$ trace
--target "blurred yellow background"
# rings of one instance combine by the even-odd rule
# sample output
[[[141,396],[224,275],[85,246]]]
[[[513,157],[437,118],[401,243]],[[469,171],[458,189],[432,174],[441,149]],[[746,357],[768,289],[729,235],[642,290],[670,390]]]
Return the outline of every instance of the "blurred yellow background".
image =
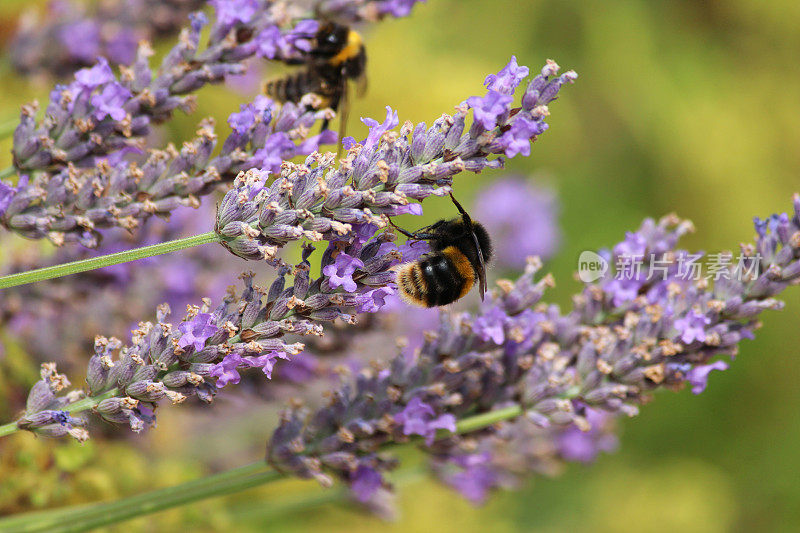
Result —
[[[506,171],[522,174],[546,173],[561,202],[562,249],[546,267],[559,283],[548,297],[566,307],[579,285],[572,278],[580,251],[613,245],[645,218],[675,212],[694,221],[698,230],[683,245],[711,252],[732,249],[753,238],[752,217],[791,210],[791,193],[800,190],[800,3],[785,1],[730,0],[726,2],[427,0],[406,19],[386,21],[367,29],[369,94],[354,102],[348,134],[364,138],[357,116],[383,117],[387,103],[399,111],[400,120],[431,121],[480,90],[484,75],[499,70],[512,55],[536,72],[548,57],[581,76],[551,107],[550,128],[534,145],[532,157],[510,160]],[[768,312],[755,341],[746,341],[728,372],[712,374],[706,393],[662,393],[635,418],[621,422],[621,449],[589,466],[572,465],[556,479],[534,479],[520,490],[495,495],[485,507],[476,509],[432,481],[411,480],[400,487],[401,516],[388,525],[340,504],[293,509],[294,496],[317,489],[313,483],[287,482],[117,526],[119,530],[170,529],[189,523],[194,530],[371,531],[693,532],[800,531],[800,356],[800,290],[788,290],[784,312]],[[0,442],[0,506],[27,490],[33,497],[17,504],[24,508],[111,498],[191,479],[222,465],[235,466],[260,458],[275,415],[223,424],[215,407],[189,418],[180,408],[163,408],[158,429],[137,439],[135,448],[120,442],[90,442],[82,447],[66,441],[43,441],[22,433]],[[176,141],[190,136],[202,116],[213,113],[222,132],[227,114],[237,109],[243,98],[219,86],[201,93],[198,112],[171,122],[168,133]],[[47,86],[15,79],[5,58],[1,62],[0,119],[12,118],[19,106],[35,97],[46,102]],[[455,188],[464,203],[502,172],[458,176]],[[2,0],[0,14],[3,37],[28,1]],[[444,199],[426,201],[426,219],[435,219],[451,209]],[[9,165],[9,141],[0,142],[0,168]],[[273,502],[281,502],[283,513],[266,509]]]

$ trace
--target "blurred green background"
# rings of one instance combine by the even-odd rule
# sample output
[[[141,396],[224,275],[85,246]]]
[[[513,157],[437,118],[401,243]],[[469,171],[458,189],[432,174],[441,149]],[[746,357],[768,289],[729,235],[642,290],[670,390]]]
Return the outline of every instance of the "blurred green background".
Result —
[[[386,21],[367,30],[370,87],[368,97],[354,102],[352,116],[384,117],[384,105],[391,104],[403,119],[429,122],[480,90],[484,76],[501,68],[512,54],[535,72],[548,57],[581,76],[551,107],[550,129],[534,146],[533,156],[511,160],[506,170],[527,175],[545,171],[561,202],[562,249],[547,267],[559,282],[548,298],[566,306],[579,285],[571,278],[580,251],[612,245],[644,218],[674,212],[695,222],[697,230],[683,245],[712,252],[734,248],[753,237],[752,218],[791,209],[791,193],[800,190],[800,158],[800,3],[785,1],[730,0],[725,2],[430,0],[406,19]],[[705,394],[662,393],[635,418],[621,422],[621,449],[590,466],[571,465],[558,479],[536,479],[518,491],[498,494],[484,508],[474,509],[451,492],[430,481],[413,481],[401,487],[399,521],[389,525],[338,504],[292,510],[295,495],[317,490],[313,483],[288,482],[132,522],[118,529],[168,529],[189,523],[198,531],[229,529],[299,531],[486,531],[800,531],[800,357],[800,290],[789,292],[785,311],[768,313],[756,340],[747,342],[729,371],[713,374]],[[43,441],[22,433],[0,443],[0,501],[30,491],[18,501],[19,509],[116,497],[191,479],[220,466],[235,466],[260,457],[274,416],[221,423],[215,408],[189,418],[178,408],[161,410],[160,428],[138,439],[135,444],[91,442],[82,447],[66,441]],[[168,131],[177,140],[190,136],[201,117],[215,113],[223,131],[225,116],[244,99],[219,87],[202,92],[197,114],[177,118]],[[0,92],[0,118],[6,118],[34,96],[45,102],[48,86],[16,79],[3,59]],[[455,187],[464,202],[502,172],[460,176]],[[0,37],[7,38],[17,13],[31,1],[2,0]],[[451,207],[432,198],[425,217],[438,218]],[[9,164],[9,142],[0,143],[0,168]],[[364,128],[353,119],[348,132],[362,139]],[[269,502],[281,502],[285,512],[269,512]]]

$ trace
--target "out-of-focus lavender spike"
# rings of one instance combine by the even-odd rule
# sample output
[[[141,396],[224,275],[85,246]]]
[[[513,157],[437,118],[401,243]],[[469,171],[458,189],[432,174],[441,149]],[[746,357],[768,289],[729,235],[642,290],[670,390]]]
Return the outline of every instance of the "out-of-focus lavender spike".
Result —
[[[531,180],[518,176],[509,176],[493,181],[477,198],[471,215],[481,222],[492,237],[493,256],[492,261],[496,268],[520,270],[525,266],[526,258],[534,255],[546,260],[553,256],[557,249],[560,241],[560,235],[557,218],[558,214],[558,203],[553,192]]]
[[[13,337],[33,360],[39,362],[56,361],[62,371],[70,374],[85,366],[87,353],[92,351],[92,338],[98,331],[122,339],[133,326],[153,312],[159,303],[166,302],[173,309],[185,309],[187,304],[198,303],[203,295],[220,300],[231,281],[231,273],[241,269],[241,261],[218,247],[202,246],[189,249],[180,254],[169,254],[5,290],[0,301],[0,328]],[[213,204],[204,203],[197,210],[188,207],[176,209],[166,224],[153,220],[145,224],[135,239],[122,229],[111,230],[99,250],[89,250],[77,247],[63,247],[44,259],[23,254],[3,258],[2,273],[8,274],[85,259],[98,255],[127,250],[138,244],[147,245],[196,234],[206,228],[208,217],[213,215]],[[1,249],[6,241],[0,241]]]
[[[232,253],[248,259],[268,259],[280,246],[297,239],[332,240],[350,232],[353,224],[369,223],[386,226],[386,217],[413,211],[412,201],[446,193],[454,175],[464,171],[478,172],[503,166],[503,154],[511,158],[518,153],[529,154],[531,140],[546,130],[544,99],[533,114],[520,107],[512,109],[513,92],[528,69],[517,65],[513,57],[511,62],[493,78],[486,97],[471,97],[458,108],[455,116],[443,115],[428,130],[406,122],[398,132],[391,131],[399,125],[397,114],[388,107],[384,123],[369,118],[362,121],[370,127],[368,137],[360,143],[351,143],[346,157],[336,168],[332,154],[312,154],[302,166],[285,163],[280,178],[267,185],[268,173],[263,169],[254,169],[242,177],[220,203],[215,228],[222,241]],[[476,117],[471,127],[465,129],[465,120],[471,107]],[[532,127],[517,131],[515,125],[522,122]],[[504,88],[502,95],[494,87]]]
[[[370,368],[332,394],[329,404],[310,413],[296,406],[285,412],[268,445],[268,461],[282,472],[330,483],[332,476],[348,483],[362,502],[387,486],[382,474],[395,464],[378,453],[384,444],[404,441],[419,435],[434,458],[435,471],[474,502],[483,501],[489,490],[515,480],[521,474],[550,470],[561,461],[587,461],[616,446],[608,425],[614,416],[634,416],[653,390],[691,385],[694,393],[702,392],[712,370],[726,370],[727,364],[714,356],[735,354],[742,339],[753,337],[760,311],[782,307],[772,296],[795,283],[794,267],[800,260],[800,218],[777,214],[766,221],[756,220],[756,245],[744,247],[745,251],[765,250],[760,263],[745,276],[740,265],[730,264],[722,270],[728,275],[712,286],[704,279],[686,278],[680,267],[690,254],[677,248],[679,238],[693,227],[672,215],[657,221],[647,220],[613,249],[615,264],[630,253],[643,257],[645,273],[650,265],[664,266],[664,275],[638,277],[623,287],[606,278],[587,284],[571,312],[563,315],[557,306],[540,303],[544,288],[553,284],[550,276],[535,280],[540,261],[532,260],[519,280],[501,282],[478,314],[451,313],[411,358],[402,355],[382,370]],[[454,420],[517,405],[521,411],[516,420],[455,436]],[[520,446],[520,439],[527,443],[544,442],[548,448]]]
[[[135,60],[138,43],[143,40],[152,41],[174,35],[185,23],[190,13],[204,6],[206,0],[108,0],[92,5],[73,0],[52,0],[44,13],[29,11],[20,18],[17,31],[9,46],[11,61],[17,71],[26,75],[63,77],[70,75],[80,68],[92,65],[98,56],[106,57],[113,65],[128,65]]]
[[[376,21],[386,16],[404,17],[409,15],[415,4],[427,1],[425,0],[312,0],[314,10],[326,18],[353,23],[364,21]]]

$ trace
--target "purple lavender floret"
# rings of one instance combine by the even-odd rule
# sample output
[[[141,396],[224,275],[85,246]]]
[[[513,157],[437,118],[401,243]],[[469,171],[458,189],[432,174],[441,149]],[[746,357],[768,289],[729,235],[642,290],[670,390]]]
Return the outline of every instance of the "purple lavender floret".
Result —
[[[357,286],[351,275],[357,270],[364,267],[363,262],[342,252],[337,255],[334,263],[330,264],[323,268],[323,274],[327,275],[332,288],[336,288],[342,286],[346,291],[351,292],[355,291]]]
[[[381,13],[388,13],[396,17],[403,17],[409,15],[412,9],[416,3],[427,1],[425,0],[386,0],[382,2],[374,2],[379,5],[379,9]]]
[[[19,189],[0,181],[0,217],[2,217],[8,208]]]
[[[450,463],[461,468],[454,472],[442,475],[443,481],[452,487],[473,504],[481,504],[485,502],[491,490],[499,486],[496,470],[490,464],[490,453],[478,453],[476,454],[467,454],[450,458]]]
[[[589,427],[588,431],[583,427],[579,427],[573,424],[569,426],[558,434],[557,439],[558,453],[564,460],[572,462],[591,463],[602,453],[615,451],[619,443],[615,435],[607,431],[608,422],[613,418],[607,412],[586,407],[585,417]]]
[[[705,328],[711,323],[711,319],[703,313],[693,309],[688,313],[674,322],[674,326],[680,333],[680,337],[681,341],[688,344],[694,341],[704,342],[706,338]]]
[[[686,381],[692,385],[692,392],[695,394],[700,394],[705,390],[710,372],[714,370],[724,371],[728,369],[728,364],[723,361],[718,361],[705,365],[696,366],[690,369],[686,374]]]
[[[487,130],[491,130],[495,128],[501,116],[508,112],[509,105],[513,100],[512,96],[501,93],[490,89],[489,92],[483,97],[472,96],[465,102],[473,109],[475,121],[479,123]]]
[[[365,503],[369,501],[378,489],[380,489],[384,483],[382,476],[378,471],[368,466],[360,465],[355,471],[352,476],[351,482],[351,486],[353,493],[358,501]]]
[[[219,206],[215,229],[223,244],[234,254],[247,259],[270,259],[280,246],[297,239],[333,240],[351,232],[354,225],[369,223],[385,228],[388,217],[406,213],[417,213],[415,200],[420,201],[429,196],[447,194],[454,175],[464,171],[479,172],[484,169],[501,167],[504,161],[502,154],[509,153],[512,144],[518,152],[520,141],[528,150],[536,134],[507,137],[507,132],[514,132],[517,124],[537,124],[535,131],[543,131],[546,103],[543,99],[533,112],[511,107],[512,95],[499,95],[503,101],[495,100],[496,108],[487,130],[480,119],[482,111],[475,109],[475,121],[467,128],[468,102],[458,107],[455,116],[443,115],[429,128],[424,124],[404,123],[399,132],[393,131],[399,124],[398,114],[389,107],[383,122],[372,119],[361,119],[370,128],[367,137],[359,143],[352,142],[345,158],[335,168],[333,155],[312,154],[303,165],[283,163],[281,175],[270,184],[263,178],[268,168],[257,167],[238,179],[235,188],[227,193]],[[243,120],[237,116],[237,124]]]
[[[214,324],[212,315],[208,313],[200,313],[190,320],[181,323],[178,329],[182,335],[178,340],[178,347],[183,349],[191,346],[197,351],[202,350],[207,340],[216,334],[219,328]]]
[[[528,77],[529,73],[528,67],[518,65],[516,57],[512,56],[510,62],[500,71],[496,74],[491,74],[487,76],[484,82],[484,86],[490,90],[496,91],[502,94],[513,94],[521,81]]]
[[[454,416],[450,414],[444,414],[437,417],[433,408],[428,404],[424,402],[417,397],[413,397],[405,407],[405,408],[394,416],[395,422],[402,425],[403,434],[408,436],[417,435],[424,437],[426,443],[429,447],[433,442],[436,436],[436,431],[440,429],[449,431],[453,434],[456,430],[455,423],[456,421]]]
[[[771,224],[758,224],[756,244],[742,246],[743,255],[751,257],[762,250],[761,263],[752,272],[732,263],[716,283],[676,276],[679,260],[689,253],[677,248],[678,240],[692,225],[673,216],[645,221],[637,232],[630,233],[614,252],[642,252],[646,265],[664,263],[668,279],[642,278],[636,296],[617,302],[616,288],[603,279],[588,284],[574,299],[574,309],[564,315],[557,306],[538,303],[545,288],[554,284],[549,275],[536,282],[537,261],[532,261],[517,281],[500,281],[480,313],[444,313],[439,329],[426,335],[424,345],[411,357],[402,354],[385,369],[369,367],[333,394],[331,403],[311,413],[296,407],[286,411],[268,446],[268,461],[282,472],[330,483],[330,475],[352,484],[353,474],[386,444],[406,442],[409,434],[426,434],[425,449],[432,455],[435,472],[474,501],[482,501],[490,489],[510,484],[530,473],[552,473],[562,461],[588,461],[616,445],[608,426],[616,416],[634,416],[653,391],[691,385],[694,393],[703,392],[710,372],[728,368],[718,355],[734,356],[742,339],[752,338],[760,312],[783,307],[773,296],[800,279],[800,196],[795,196],[795,214],[773,217]],[[450,414],[457,419],[516,405],[522,409],[521,417],[462,435],[449,430],[431,434],[424,424]],[[368,465],[382,474],[395,464],[388,461],[383,468]],[[366,499],[362,485],[358,499]]]
[[[209,0],[209,4],[215,9],[216,15],[216,23],[218,27],[228,30],[238,23],[247,24],[253,19],[261,7],[258,0]]]

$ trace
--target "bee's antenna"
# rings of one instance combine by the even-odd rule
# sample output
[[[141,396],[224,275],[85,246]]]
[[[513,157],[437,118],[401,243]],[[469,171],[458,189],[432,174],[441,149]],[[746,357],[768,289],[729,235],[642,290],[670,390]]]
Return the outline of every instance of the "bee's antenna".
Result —
[[[451,190],[449,194],[451,198],[451,199],[457,208],[459,212],[465,220],[466,221],[471,221],[470,217],[462,206],[455,198],[452,191]]]

